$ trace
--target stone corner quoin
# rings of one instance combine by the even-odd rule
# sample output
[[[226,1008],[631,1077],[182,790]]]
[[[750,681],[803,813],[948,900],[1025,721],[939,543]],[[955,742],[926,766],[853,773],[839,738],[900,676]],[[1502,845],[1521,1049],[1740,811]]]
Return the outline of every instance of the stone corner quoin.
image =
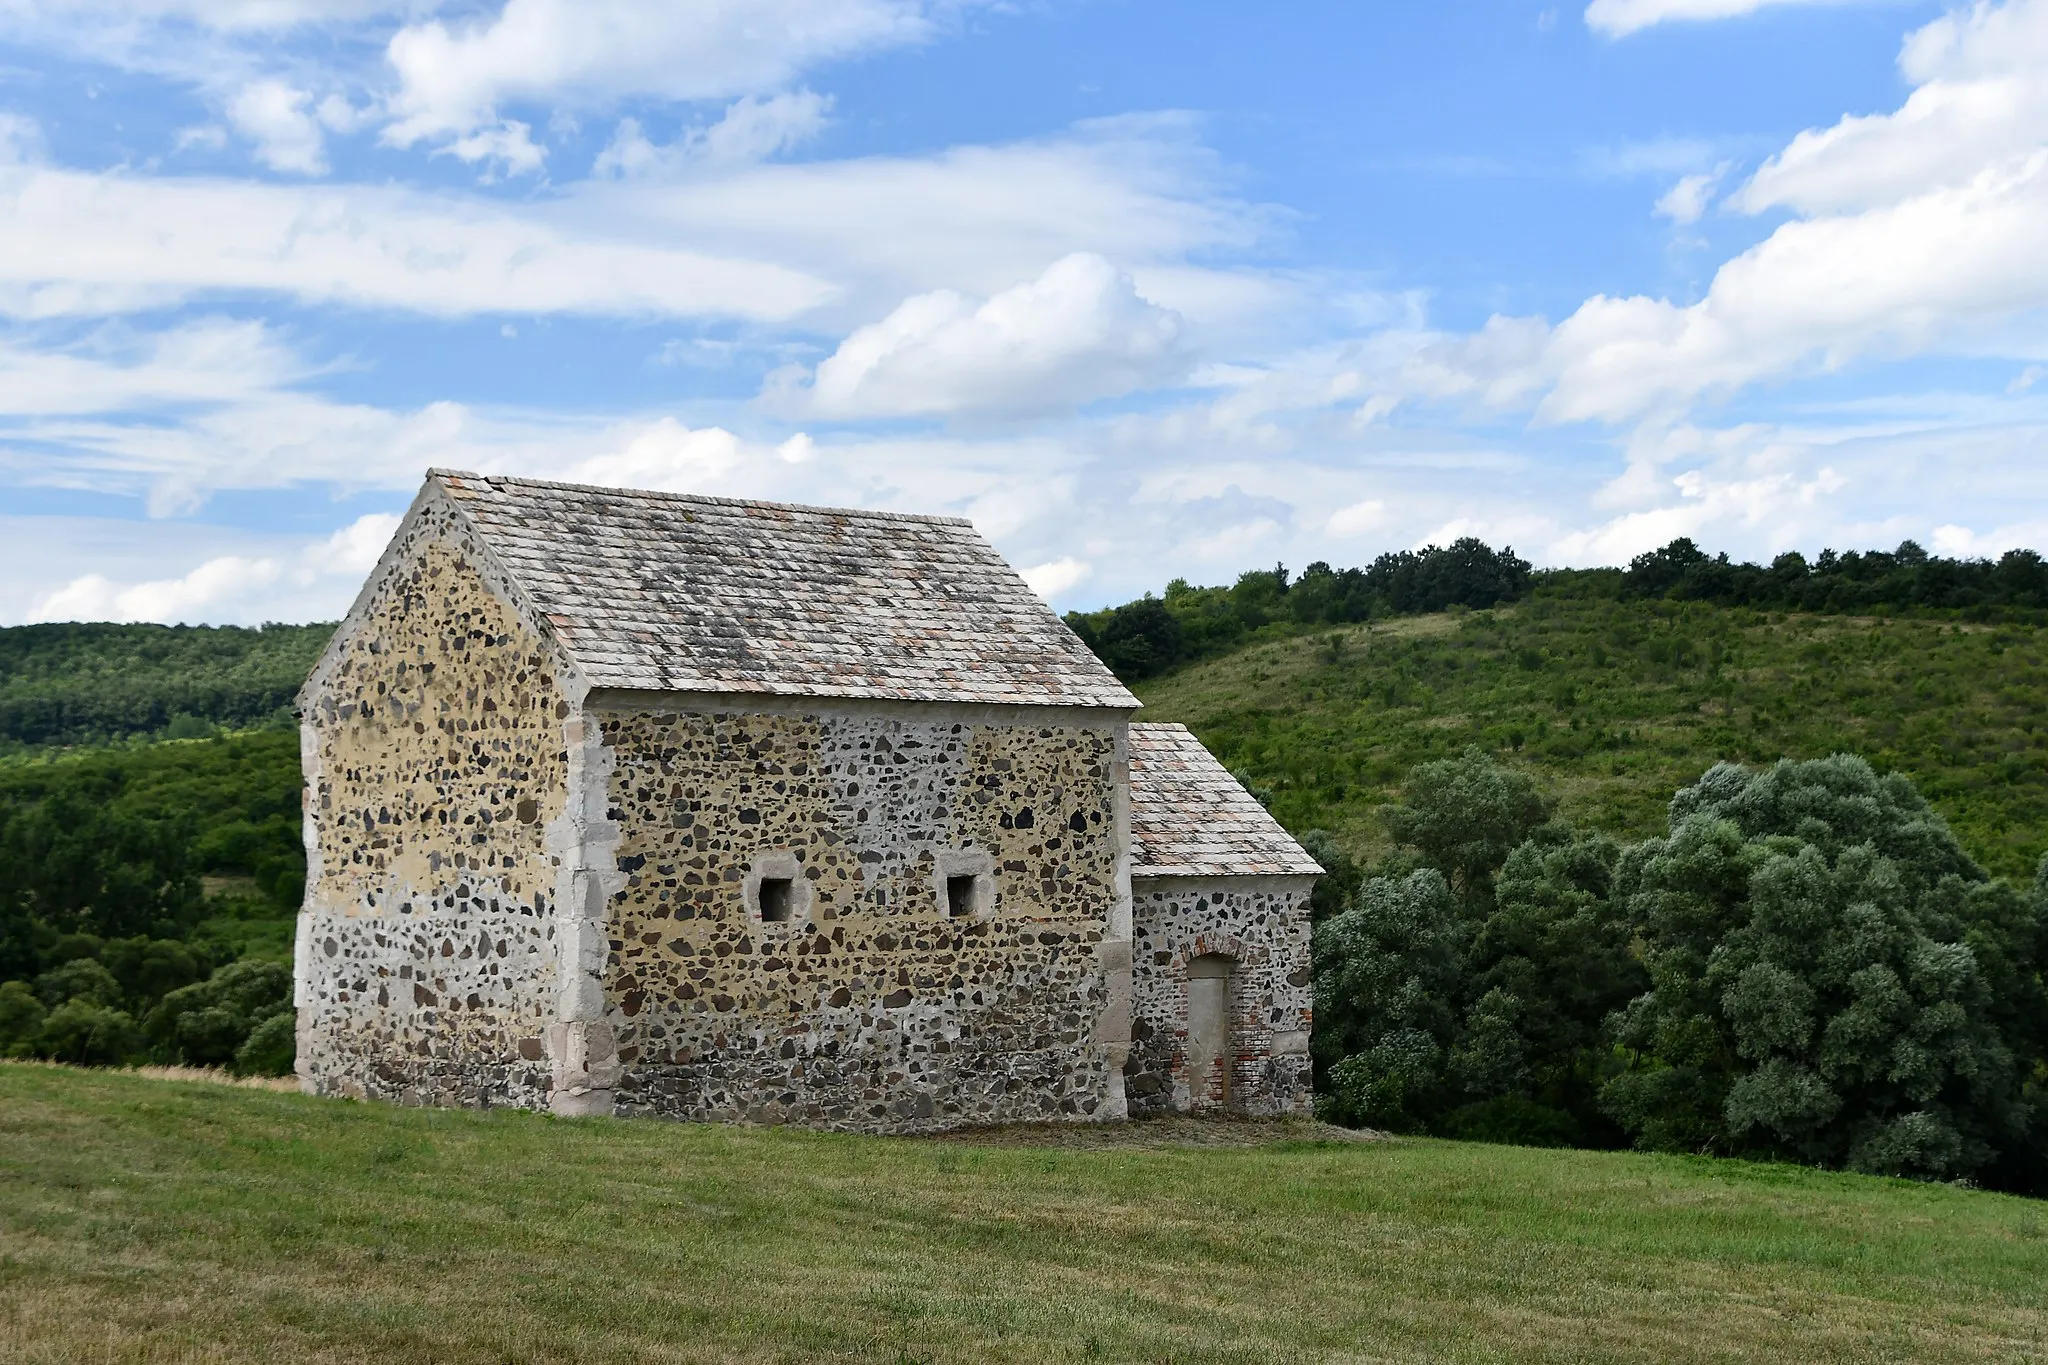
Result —
[[[434,472],[300,696],[308,880],[295,946],[299,1074],[308,1092],[409,1102],[915,1132],[972,1124],[1224,1109],[1271,1116],[1309,1111],[1308,895],[1320,870],[1183,728],[1134,723],[1135,702],[967,524]]]

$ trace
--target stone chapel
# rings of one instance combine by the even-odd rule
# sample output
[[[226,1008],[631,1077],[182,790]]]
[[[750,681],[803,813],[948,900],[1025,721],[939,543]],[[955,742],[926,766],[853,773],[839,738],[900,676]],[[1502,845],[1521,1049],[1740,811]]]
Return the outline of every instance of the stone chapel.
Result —
[[[1139,704],[966,521],[580,486],[434,470],[300,695],[308,881],[296,935],[297,1070],[308,1092],[406,1101],[906,1132],[1007,1121],[1110,1119],[1177,1110],[1302,1115],[1310,1106],[1308,896],[1320,869],[1183,727],[1134,721]]]

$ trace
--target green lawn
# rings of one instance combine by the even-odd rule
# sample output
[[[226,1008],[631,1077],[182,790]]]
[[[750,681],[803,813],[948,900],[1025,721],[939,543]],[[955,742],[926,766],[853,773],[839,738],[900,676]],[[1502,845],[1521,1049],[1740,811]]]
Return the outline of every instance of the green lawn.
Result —
[[[0,1064],[0,1359],[11,1361],[1167,1361],[2021,1360],[2048,1355],[2048,1206],[1979,1192],[1726,1162],[1416,1141],[1068,1149],[389,1108],[112,1073]]]

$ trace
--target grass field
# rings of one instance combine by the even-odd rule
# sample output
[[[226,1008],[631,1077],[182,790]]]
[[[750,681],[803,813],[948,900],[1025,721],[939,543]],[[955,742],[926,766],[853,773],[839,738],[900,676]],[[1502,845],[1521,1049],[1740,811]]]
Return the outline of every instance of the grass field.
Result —
[[[1985,1193],[1741,1163],[1414,1141],[1182,1147],[1174,1130],[1142,1130],[1126,1145],[1086,1149],[397,1109],[114,1073],[0,1064],[0,1359],[11,1361],[1175,1361],[2012,1361],[2048,1355],[2048,1206]]]

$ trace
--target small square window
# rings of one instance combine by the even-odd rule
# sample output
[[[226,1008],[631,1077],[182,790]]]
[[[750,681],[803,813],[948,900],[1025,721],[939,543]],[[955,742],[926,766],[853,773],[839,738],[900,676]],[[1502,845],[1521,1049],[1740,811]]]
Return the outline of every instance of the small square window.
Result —
[[[794,891],[793,879],[788,877],[762,877],[758,889],[758,902],[761,919],[765,922],[781,923],[790,921],[792,914]]]
[[[948,912],[951,917],[960,918],[972,916],[976,910],[977,877],[971,874],[949,875],[945,881]]]

